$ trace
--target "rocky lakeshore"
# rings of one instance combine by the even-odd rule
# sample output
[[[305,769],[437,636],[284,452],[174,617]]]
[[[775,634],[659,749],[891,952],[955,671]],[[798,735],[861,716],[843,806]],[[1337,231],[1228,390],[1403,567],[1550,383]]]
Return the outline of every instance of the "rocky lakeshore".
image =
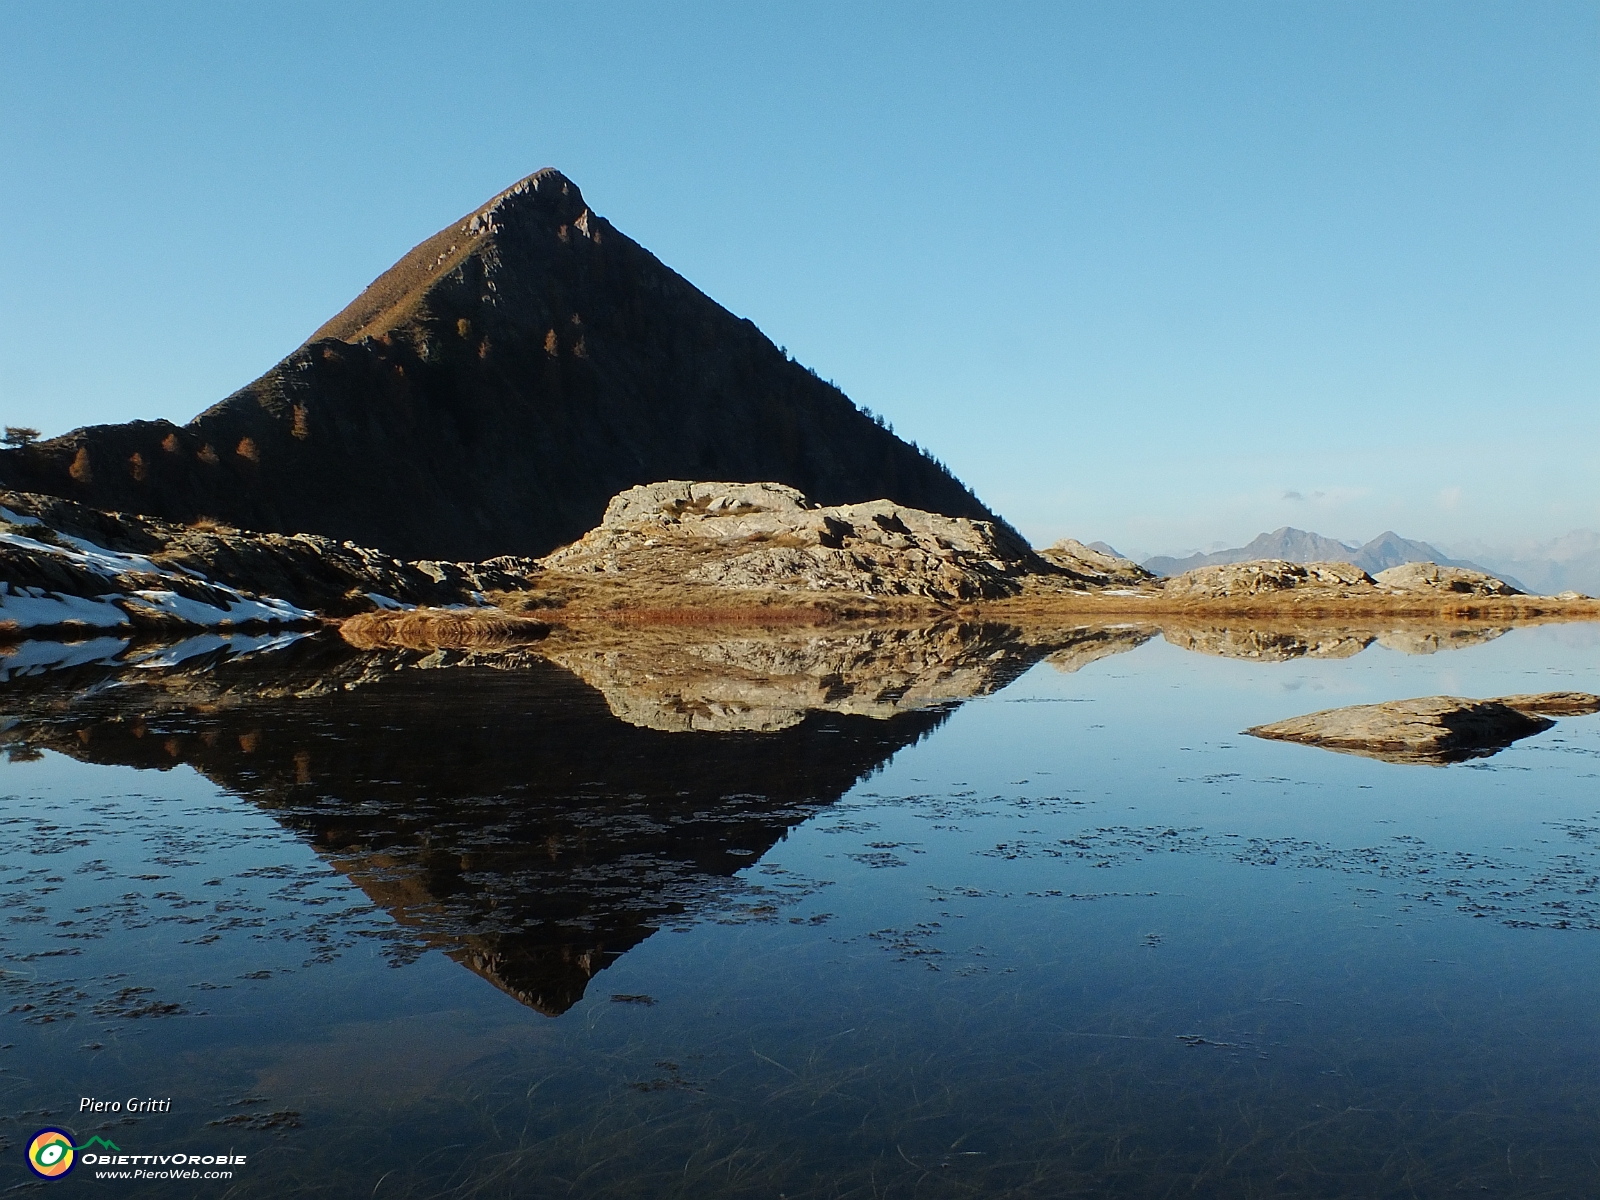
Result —
[[[1003,522],[941,515],[883,500],[827,507],[782,484],[670,481],[630,488],[613,497],[596,529],[540,559],[503,556],[476,563],[402,559],[321,535],[250,532],[210,522],[182,524],[126,513],[108,513],[53,496],[0,491],[0,631],[20,636],[79,637],[107,630],[303,628],[351,620],[351,641],[374,646],[499,644],[539,638],[550,625],[743,621],[818,623],[837,620],[922,620],[944,616],[1048,625],[1081,614],[1139,619],[1181,614],[1333,622],[1376,616],[1491,622],[1600,619],[1600,602],[1573,594],[1529,597],[1496,577],[1456,567],[1412,563],[1371,575],[1349,564],[1267,561],[1209,566],[1161,580],[1131,562],[1068,539],[1037,552]]]

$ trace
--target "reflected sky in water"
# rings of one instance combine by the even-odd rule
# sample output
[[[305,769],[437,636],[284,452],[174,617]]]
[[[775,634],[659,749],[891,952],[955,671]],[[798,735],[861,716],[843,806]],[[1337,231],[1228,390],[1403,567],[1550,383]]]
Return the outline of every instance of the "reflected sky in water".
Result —
[[[1600,923],[1600,717],[1568,718],[1490,759],[1444,767],[1398,765],[1243,737],[1240,729],[1316,709],[1420,695],[1597,690],[1600,642],[1593,627],[1553,625],[1424,656],[1379,643],[1352,657],[1239,658],[1186,652],[1199,638],[1135,638],[1109,656],[1041,646],[1019,653],[969,701],[810,712],[772,732],[678,732],[618,718],[616,698],[550,664],[412,671],[316,646],[197,690],[100,686],[92,696],[20,691],[0,788],[0,892],[5,896],[0,1187],[24,1181],[20,1147],[47,1123],[114,1140],[130,1153],[248,1152],[228,1195],[732,1196],[1575,1195],[1600,1190],[1594,1159]],[[79,1118],[79,1097],[173,1096],[170,1114]],[[127,1194],[219,1195],[219,1184],[161,1182]]]

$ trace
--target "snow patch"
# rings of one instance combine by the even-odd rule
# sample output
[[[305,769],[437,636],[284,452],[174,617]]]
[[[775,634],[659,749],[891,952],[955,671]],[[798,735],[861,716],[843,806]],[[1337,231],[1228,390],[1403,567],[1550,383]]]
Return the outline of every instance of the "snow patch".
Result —
[[[114,601],[118,597],[114,594],[91,598],[51,592],[36,587],[16,586],[0,581],[0,622],[13,622],[20,628],[34,628],[67,624],[79,624],[103,628],[129,625],[129,617]]]

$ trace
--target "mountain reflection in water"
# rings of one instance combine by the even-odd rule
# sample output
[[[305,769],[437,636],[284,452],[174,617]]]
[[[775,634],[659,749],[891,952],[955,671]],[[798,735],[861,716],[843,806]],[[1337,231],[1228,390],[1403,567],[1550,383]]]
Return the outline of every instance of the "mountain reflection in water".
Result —
[[[738,877],[792,827],[833,802],[901,749],[927,735],[964,699],[994,692],[1043,659],[1064,672],[1136,647],[1157,634],[1191,650],[1262,660],[1349,654],[1378,641],[1412,653],[1488,640],[1505,630],[1377,631],[1112,626],[1028,631],[1005,625],[948,623],[924,628],[856,627],[763,631],[645,629],[595,634],[502,653],[357,651],[327,634],[295,641],[207,637],[179,647],[131,649],[105,638],[76,652],[38,653],[39,642],[9,649],[5,743],[14,758],[52,749],[82,761],[163,770],[183,763],[273,814],[415,935],[540,1012],[559,1015],[581,999],[592,976],[664,925],[719,904],[759,920],[777,912],[769,897],[806,882]]]

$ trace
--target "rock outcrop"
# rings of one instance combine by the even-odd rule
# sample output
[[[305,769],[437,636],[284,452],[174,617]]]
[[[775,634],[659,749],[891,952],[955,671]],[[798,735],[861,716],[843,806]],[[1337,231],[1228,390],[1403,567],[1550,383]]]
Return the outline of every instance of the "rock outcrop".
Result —
[[[1583,693],[1550,693],[1475,700],[1451,696],[1436,696],[1327,710],[1244,730],[1253,737],[1296,742],[1398,763],[1443,764],[1490,756],[1520,739],[1544,731],[1554,724],[1546,714],[1575,715],[1600,711],[1600,696]]]
[[[57,495],[101,509],[140,513],[186,524],[205,518],[247,529],[354,541],[403,559],[479,560],[502,555],[542,555],[592,529],[612,495],[633,485],[669,478],[778,479],[829,505],[889,498],[899,505],[977,519],[998,520],[945,468],[861,411],[839,390],[790,358],[751,323],[725,310],[590,209],[574,183],[549,168],[528,177],[416,247],[268,373],[182,426],[156,420],[90,427],[20,449],[0,450],[0,486]]]
[[[1161,591],[1169,598],[1208,599],[1267,596],[1288,592],[1345,594],[1353,590],[1372,590],[1375,586],[1371,577],[1359,568],[1343,562],[1296,563],[1283,560],[1263,560],[1241,563],[1204,566],[1166,580]]]
[[[1411,563],[1385,570],[1374,576],[1345,562],[1298,563],[1282,560],[1264,560],[1199,567],[1161,582],[1162,595],[1178,600],[1210,600],[1293,595],[1298,598],[1354,599],[1392,597],[1515,597],[1523,593],[1502,580],[1482,572],[1431,563]]]
[[[995,522],[942,516],[882,500],[820,508],[796,489],[773,483],[748,484],[671,481],[631,488],[612,499],[598,528],[541,561],[547,572],[615,577],[733,591],[856,593],[876,597],[909,597],[949,603],[1018,595],[1024,575],[1049,569],[1011,529]]]

